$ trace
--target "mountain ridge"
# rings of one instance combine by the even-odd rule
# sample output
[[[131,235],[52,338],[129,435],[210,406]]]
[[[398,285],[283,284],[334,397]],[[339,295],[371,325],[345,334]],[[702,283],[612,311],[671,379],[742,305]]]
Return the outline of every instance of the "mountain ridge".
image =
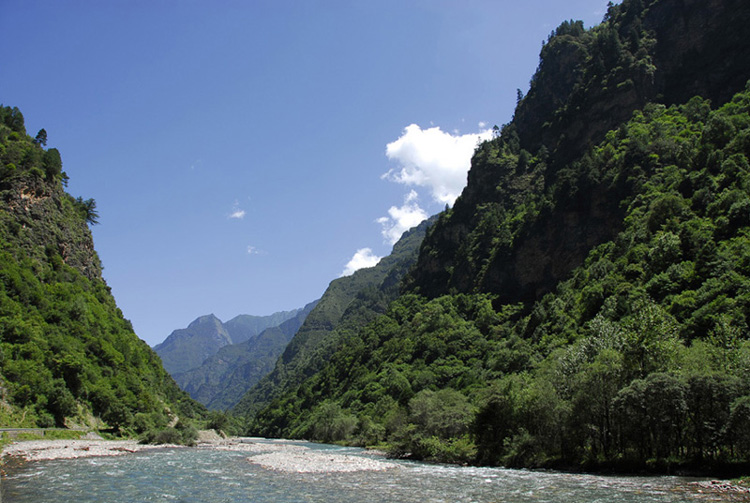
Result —
[[[585,31],[581,22],[563,22],[545,44],[528,94],[520,99],[514,119],[476,149],[465,191],[431,228],[420,247],[419,258],[394,296],[372,318],[356,319],[320,366],[306,366],[305,378],[287,386],[250,415],[248,433],[385,447],[392,455],[458,463],[593,470],[723,473],[741,473],[750,458],[750,296],[750,241],[750,114],[749,5],[735,0],[628,0],[610,6],[602,24]]]
[[[188,392],[192,397],[213,410],[227,410],[233,407],[247,391],[272,370],[277,359],[318,301],[314,301],[301,309],[293,311],[295,315],[277,326],[268,327],[256,336],[238,343],[224,346],[213,355],[209,357],[198,367],[183,373],[176,373],[174,377],[180,388]]]
[[[176,329],[161,343],[155,345],[154,349],[161,359],[166,370],[172,375],[181,374],[200,367],[206,359],[214,355],[223,347],[233,344],[241,343],[258,336],[264,330],[273,326],[277,326],[295,316],[301,310],[297,309],[290,311],[282,311],[265,316],[243,315],[236,316],[225,323],[212,314],[200,316],[194,320],[184,329]]]
[[[417,251],[435,217],[431,217],[412,229],[406,231],[394,246],[392,252],[373,267],[361,269],[348,276],[333,280],[319,301],[277,361],[274,369],[245,394],[232,410],[236,413],[250,419],[265,405],[279,396],[284,390],[298,385],[323,365],[341,339],[346,337],[347,323],[356,325],[364,319],[370,319],[385,308],[386,300],[398,293],[398,283],[415,260]],[[350,321],[350,317],[357,320]]]
[[[612,238],[621,229],[611,224],[622,220],[622,209],[606,204],[628,187],[601,187],[594,182],[566,196],[555,215],[545,211],[553,194],[544,193],[562,177],[572,175],[568,165],[572,152],[580,152],[604,139],[604,134],[631,117],[632,113],[653,99],[668,104],[701,91],[720,103],[743,89],[750,67],[750,41],[742,35],[743,20],[750,23],[750,15],[739,0],[711,1],[710,6],[695,0],[684,2],[635,0],[610,7],[605,22],[587,31],[580,22],[565,22],[553,32],[544,47],[528,93],[519,101],[513,121],[503,129],[501,137],[527,160],[535,157],[542,161],[521,177],[515,177],[515,164],[490,149],[488,143],[475,155],[467,186],[449,213],[438,222],[410,280],[411,287],[430,297],[446,293],[452,288],[462,292],[490,292],[499,296],[498,303],[515,301],[507,292],[521,292],[520,300],[528,301],[549,290],[575,266],[581,264],[590,246]],[[539,207],[525,217],[519,229],[499,229],[491,223],[506,202],[530,196],[539,197]],[[703,77],[679,88],[682,74],[694,75],[697,61],[704,62],[710,55],[710,60],[732,68],[731,75],[713,80]],[[501,246],[477,248],[490,252],[481,257],[466,257],[460,246],[497,240]],[[683,47],[677,26],[697,26],[687,47]],[[484,223],[473,221],[478,205],[497,206],[487,209]],[[512,251],[501,243],[526,239],[532,241]],[[551,248],[555,251],[540,256],[535,250]],[[716,46],[724,50],[721,58],[715,57]],[[556,257],[567,257],[562,268]],[[678,18],[682,23],[669,24],[671,18]],[[655,37],[654,29],[667,35]],[[582,235],[582,221],[589,227]],[[547,261],[542,267],[537,264],[540,259]]]

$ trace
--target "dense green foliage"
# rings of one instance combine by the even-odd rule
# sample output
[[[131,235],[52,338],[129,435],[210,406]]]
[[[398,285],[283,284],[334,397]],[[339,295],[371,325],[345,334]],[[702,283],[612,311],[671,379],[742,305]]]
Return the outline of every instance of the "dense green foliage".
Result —
[[[325,364],[308,372],[304,380],[285,383],[265,408],[249,416],[251,433],[383,446],[393,454],[442,461],[521,466],[611,467],[666,470],[679,465],[707,470],[750,462],[750,344],[748,337],[750,254],[750,89],[742,90],[750,74],[750,37],[746,36],[750,7],[738,1],[627,0],[610,6],[603,24],[586,31],[580,22],[565,22],[548,38],[527,96],[520,94],[515,118],[475,151],[467,187],[451,209],[440,215],[423,242],[417,263],[402,283],[402,294],[377,316],[348,326]]]
[[[63,184],[67,179],[57,149],[43,150],[48,136],[42,130],[34,139],[26,134],[21,113],[16,108],[0,107],[0,299],[0,421],[5,426],[42,426],[87,425],[93,427],[108,427],[124,431],[142,431],[167,425],[174,415],[186,419],[202,415],[202,408],[181,391],[163,369],[157,355],[133,333],[132,326],[123,317],[101,275],[101,268],[87,224],[97,222],[96,206],[93,200],[75,199],[63,191]]]
[[[432,297],[455,292],[497,294],[497,303],[532,302],[567,278],[573,268],[581,264],[592,247],[614,238],[623,227],[623,209],[618,204],[631,189],[625,176],[615,188],[600,184],[599,174],[593,172],[572,184],[577,171],[588,169],[585,153],[649,103],[682,104],[697,95],[721,105],[742,89],[750,76],[750,41],[746,28],[750,22],[750,6],[739,0],[719,0],[709,3],[696,0],[627,0],[609,7],[604,23],[585,31],[581,22],[565,22],[552,33],[542,49],[540,62],[527,94],[519,101],[513,120],[499,131],[503,140],[484,144],[473,160],[467,186],[449,213],[442,216],[426,240],[416,268],[412,271],[408,289]]]
[[[194,426],[178,421],[175,426],[171,426],[153,429],[145,431],[141,436],[140,442],[146,444],[164,444],[177,445],[196,446],[198,438],[198,431]]]
[[[494,230],[493,240],[472,244],[484,253],[501,254],[512,249],[515,232],[545,213],[570,205],[576,194],[600,191],[622,208],[622,231],[590,251],[584,262],[550,293],[533,304],[499,304],[491,294],[452,294],[430,300],[415,294],[403,294],[384,314],[347,338],[322,370],[276,400],[255,418],[255,433],[389,446],[392,452],[428,459],[523,466],[615,463],[660,468],[670,463],[750,461],[750,345],[747,322],[750,304],[750,88],[716,111],[698,97],[681,106],[649,105],[583,155],[544,190],[527,190],[543,158],[521,154],[508,131],[480,147],[473,162],[495,162],[513,174],[508,181],[507,208],[478,207],[478,222]],[[523,197],[513,200],[512,180],[522,185]]]

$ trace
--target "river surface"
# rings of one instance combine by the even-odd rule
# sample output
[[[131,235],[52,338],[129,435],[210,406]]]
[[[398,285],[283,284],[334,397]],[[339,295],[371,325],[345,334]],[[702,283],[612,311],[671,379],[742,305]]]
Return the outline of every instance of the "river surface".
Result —
[[[209,503],[267,502],[280,503],[313,502],[335,503],[370,502],[471,502],[484,503],[549,502],[570,503],[613,502],[623,503],[708,501],[689,485],[690,480],[676,477],[618,477],[568,474],[492,468],[462,467],[395,461],[396,467],[383,471],[365,471],[346,473],[292,473],[270,470],[248,461],[248,453],[199,448],[189,449],[182,448],[150,451],[122,456],[31,462],[11,470],[2,480],[2,503],[122,503],[145,502]],[[315,450],[369,457],[376,455],[357,449],[312,444],[304,444]]]

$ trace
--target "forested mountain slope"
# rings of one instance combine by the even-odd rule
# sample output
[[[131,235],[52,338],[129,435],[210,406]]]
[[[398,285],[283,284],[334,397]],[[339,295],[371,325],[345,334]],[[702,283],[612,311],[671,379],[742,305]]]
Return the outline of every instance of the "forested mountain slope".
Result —
[[[602,25],[586,31],[579,22],[563,22],[546,43],[528,95],[519,102],[514,120],[476,150],[466,191],[427,233],[418,262],[402,286],[402,295],[366,325],[352,326],[321,369],[285,392],[254,416],[252,433],[386,446],[392,453],[436,460],[522,466],[608,466],[665,469],[678,465],[706,470],[750,461],[750,350],[747,321],[750,309],[750,95],[745,83],[750,77],[750,5],[732,0],[628,0],[610,8]]]
[[[0,424],[6,426],[105,425],[130,432],[165,426],[176,415],[184,419],[202,414],[205,410],[181,391],[162,367],[157,355],[135,335],[129,322],[124,319],[101,275],[101,268],[87,224],[96,223],[98,217],[94,200],[74,199],[62,189],[67,180],[58,150],[44,149],[48,137],[43,129],[34,139],[26,134],[23,116],[17,108],[0,107],[0,293]]]
[[[718,105],[742,89],[750,74],[750,37],[746,36],[750,15],[747,3],[737,0],[630,0],[610,8],[603,23],[587,31],[580,22],[566,22],[556,29],[541,51],[540,63],[526,95],[518,104],[513,121],[502,129],[503,139],[486,144],[475,156],[466,189],[449,212],[440,219],[422,251],[412,278],[412,288],[430,297],[454,291],[465,292],[488,292],[498,295],[497,303],[533,300],[567,276],[572,268],[581,264],[591,247],[614,237],[622,228],[623,208],[618,204],[629,186],[605,186],[593,175],[571,184],[581,164],[589,161],[584,153],[648,102],[668,104],[683,103],[697,94]]]

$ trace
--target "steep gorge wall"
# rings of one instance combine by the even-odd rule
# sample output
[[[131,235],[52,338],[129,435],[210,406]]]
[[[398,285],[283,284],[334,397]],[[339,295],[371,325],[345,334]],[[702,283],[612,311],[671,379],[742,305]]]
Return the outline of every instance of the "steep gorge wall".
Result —
[[[583,154],[648,103],[683,103],[696,94],[708,98],[717,106],[742,89],[750,76],[750,38],[745,34],[750,23],[750,6],[738,0],[625,0],[621,5],[611,7],[604,24],[585,31],[580,23],[566,22],[552,34],[542,51],[539,66],[527,95],[519,102],[512,122],[504,127],[500,137],[490,142],[514,150],[515,160],[503,161],[490,147],[480,148],[473,159],[467,186],[451,211],[440,219],[426,239],[416,267],[406,287],[432,297],[451,292],[488,292],[498,295],[500,303],[533,300],[550,289],[580,263],[593,246],[613,238],[620,229],[624,209],[618,204],[629,189],[624,180],[617,186],[590,179],[585,185],[565,188],[565,177],[573,177]],[[504,249],[488,244],[504,238],[481,213],[489,206],[506,213],[531,200],[538,205],[548,202],[557,207],[554,214],[537,207],[530,212],[512,236],[512,244]],[[519,188],[517,160],[526,155],[537,163],[525,173],[529,183]]]

